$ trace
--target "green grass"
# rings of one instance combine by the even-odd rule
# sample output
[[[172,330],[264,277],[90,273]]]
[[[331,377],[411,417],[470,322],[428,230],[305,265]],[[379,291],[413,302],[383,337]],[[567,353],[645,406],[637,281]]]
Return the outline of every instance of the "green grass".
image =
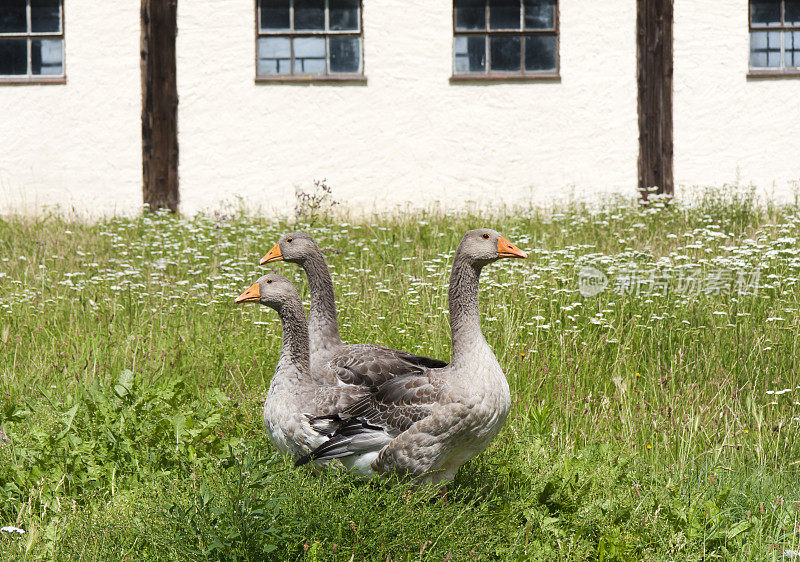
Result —
[[[234,211],[185,219],[162,215],[88,222],[52,217],[0,221],[0,525],[18,525],[26,534],[0,533],[0,559],[110,560],[115,559],[502,560],[780,560],[785,550],[800,550],[800,405],[799,346],[800,208],[757,202],[748,194],[708,195],[698,203],[644,206],[624,199],[477,215],[434,212],[343,221],[321,215],[308,230],[326,250],[336,286],[342,336],[349,342],[374,342],[444,358],[450,356],[445,287],[453,252],[465,229],[492,226],[529,253],[528,261],[502,260],[484,269],[480,294],[484,331],[508,377],[514,402],[506,427],[488,450],[462,468],[443,499],[435,489],[412,490],[400,482],[357,480],[334,469],[318,474],[294,468],[274,451],[261,429],[261,404],[277,359],[281,333],[275,312],[260,306],[234,307],[233,298],[269,269],[255,265],[283,232],[306,227]],[[609,287],[594,298],[579,294],[579,271],[590,264],[608,275]],[[624,281],[631,271],[644,280],[654,271],[674,275],[665,289],[633,288]],[[715,273],[728,272],[726,290],[679,290],[687,271],[709,289]],[[757,291],[734,291],[737,272],[760,272]],[[277,263],[274,269],[294,280],[305,299],[308,289],[299,267]]]

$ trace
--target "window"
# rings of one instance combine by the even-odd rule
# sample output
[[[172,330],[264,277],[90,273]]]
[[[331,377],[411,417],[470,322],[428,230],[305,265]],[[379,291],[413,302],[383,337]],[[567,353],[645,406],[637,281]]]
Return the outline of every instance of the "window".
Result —
[[[361,0],[258,0],[257,21],[257,80],[307,80],[363,79],[361,15]]]
[[[556,0],[454,0],[454,78],[479,78],[558,77],[558,10]]]
[[[793,74],[800,73],[800,0],[750,0],[750,69],[763,74]]]
[[[61,0],[0,0],[0,82],[64,82],[64,72],[63,6]]]

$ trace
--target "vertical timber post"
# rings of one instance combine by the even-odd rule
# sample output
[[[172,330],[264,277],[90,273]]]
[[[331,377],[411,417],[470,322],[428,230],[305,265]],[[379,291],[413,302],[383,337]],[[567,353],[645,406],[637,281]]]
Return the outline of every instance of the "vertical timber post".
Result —
[[[649,193],[653,192],[670,196],[674,194],[673,173],[673,133],[672,110],[673,56],[673,0],[637,0],[637,62],[639,147],[638,170],[638,186],[643,200],[647,200]]]
[[[143,200],[153,210],[167,208],[174,212],[178,210],[179,197],[178,180],[177,94],[176,67],[177,0],[141,0],[141,57]]]

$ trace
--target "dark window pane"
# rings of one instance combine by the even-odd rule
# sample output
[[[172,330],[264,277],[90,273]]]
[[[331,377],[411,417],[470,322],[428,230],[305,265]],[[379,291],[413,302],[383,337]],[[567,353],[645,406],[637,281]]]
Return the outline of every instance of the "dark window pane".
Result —
[[[359,73],[361,69],[360,39],[358,37],[338,36],[331,36],[329,39],[330,57],[330,73]]]
[[[301,37],[294,39],[294,73],[299,74],[325,74],[325,41],[324,37]]]
[[[556,35],[530,35],[525,37],[525,69],[529,71],[547,71],[556,69]]]
[[[781,31],[751,31],[750,36],[751,40],[750,51],[750,63],[751,67],[781,67]]]
[[[785,23],[789,25],[800,25],[800,0],[785,0]]]
[[[455,73],[459,74],[468,73],[484,73],[486,68],[485,40],[485,36],[473,37],[457,36],[454,43],[455,59],[454,65]]]
[[[358,0],[330,0],[329,5],[329,21],[331,30],[358,30],[359,26],[358,9],[359,4]]]
[[[63,75],[63,46],[62,39],[50,39],[32,40],[31,45],[31,66],[33,75]]]
[[[27,75],[27,39],[0,39],[0,75]]]
[[[261,0],[260,4],[261,8],[261,17],[260,26],[262,30],[276,30],[289,29],[290,25],[290,5],[289,0]]]
[[[519,71],[521,66],[521,38],[509,36],[494,36],[490,38],[490,65],[492,71]]]
[[[460,30],[483,30],[486,26],[486,6],[484,0],[455,0],[456,20],[456,28]]]
[[[525,27],[528,29],[553,29],[555,20],[555,0],[524,0]]]
[[[60,0],[31,0],[31,26],[33,32],[58,32],[61,30],[60,19]]]
[[[27,32],[26,14],[26,4],[25,0],[0,0],[0,33],[23,33]]]
[[[325,24],[324,0],[295,0],[294,7],[294,29],[299,30],[324,30]]]
[[[490,29],[520,29],[521,20],[520,15],[520,0],[489,0],[489,5]]]
[[[759,26],[780,26],[781,14],[780,0],[750,0],[750,12],[751,24]]]
[[[258,39],[258,66],[257,71],[259,75],[273,75],[286,74],[290,73],[290,39],[283,37],[262,37]]]
[[[800,31],[786,31],[784,39],[785,45],[785,67],[800,67]]]

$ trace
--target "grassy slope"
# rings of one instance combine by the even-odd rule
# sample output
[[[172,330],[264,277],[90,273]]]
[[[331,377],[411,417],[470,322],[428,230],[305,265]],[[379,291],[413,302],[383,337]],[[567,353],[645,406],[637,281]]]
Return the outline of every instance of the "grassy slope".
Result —
[[[467,558],[596,560],[780,558],[784,549],[800,549],[797,427],[799,390],[777,395],[766,393],[798,386],[798,209],[758,206],[746,198],[709,198],[698,206],[643,209],[628,201],[482,217],[432,214],[346,223],[322,221],[309,230],[327,250],[337,290],[343,338],[353,342],[375,342],[445,358],[450,356],[445,287],[452,253],[465,229],[491,225],[531,254],[526,262],[504,260],[484,269],[481,300],[484,331],[510,381],[514,405],[505,429],[489,450],[461,469],[444,502],[433,489],[410,493],[401,483],[359,482],[333,470],[317,476],[276,456],[261,430],[260,407],[280,346],[280,325],[274,312],[262,307],[233,307],[232,298],[266,271],[255,263],[290,226],[236,213],[183,220],[160,216],[86,224],[53,219],[0,221],[0,419],[5,436],[0,436],[0,525],[17,524],[28,530],[22,537],[0,536],[0,557],[79,559],[269,558],[434,560]],[[609,273],[613,287],[626,267],[704,268],[705,272],[760,267],[762,272],[758,294],[623,294],[612,289],[590,299],[578,294],[577,270],[590,263]],[[295,279],[302,294],[308,289],[298,267],[279,263],[274,269]]]

